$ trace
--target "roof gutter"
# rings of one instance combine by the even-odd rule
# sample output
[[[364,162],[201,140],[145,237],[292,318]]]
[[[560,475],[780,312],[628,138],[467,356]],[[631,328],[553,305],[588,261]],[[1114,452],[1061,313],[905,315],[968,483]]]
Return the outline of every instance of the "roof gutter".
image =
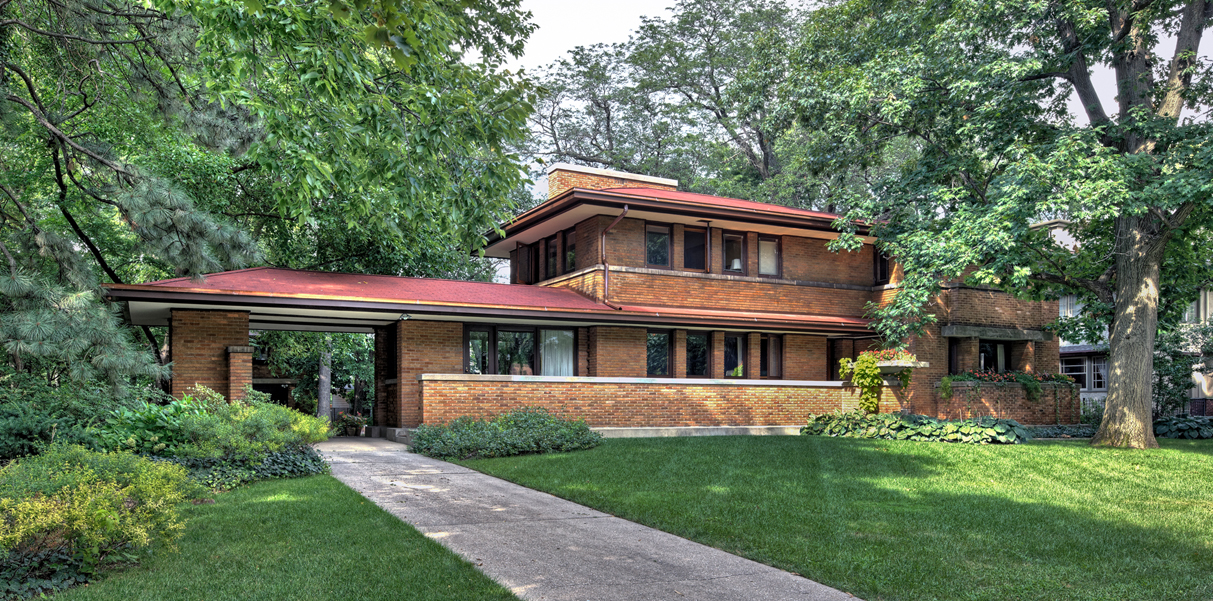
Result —
[[[605,248],[606,240],[606,236],[627,214],[629,210],[629,206],[625,204],[622,211],[610,225],[601,232],[600,239],[600,259],[599,263],[603,265],[604,273],[604,285],[603,304],[617,310],[621,310],[620,306],[613,304],[609,301],[610,279],[609,265],[607,262]]]

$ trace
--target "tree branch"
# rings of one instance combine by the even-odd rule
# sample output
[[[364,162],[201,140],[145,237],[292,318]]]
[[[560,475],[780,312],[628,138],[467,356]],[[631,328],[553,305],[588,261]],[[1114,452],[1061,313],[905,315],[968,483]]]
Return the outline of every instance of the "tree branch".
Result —
[[[133,44],[150,40],[155,39],[154,37],[147,37],[128,40],[96,40],[74,35],[42,30],[16,19],[12,19],[4,21],[0,21],[0,28],[11,25],[15,25],[37,34],[56,38],[72,40],[94,45],[112,45]]]
[[[81,146],[47,120],[39,110],[27,101],[17,96],[10,94],[6,98],[27,108],[41,125],[66,144],[81,153],[86,155],[118,173],[130,176],[133,175],[116,164],[88,150]]]
[[[1184,101],[1183,95],[1191,87],[1192,67],[1198,62],[1198,54],[1203,31],[1213,12],[1213,2],[1202,0],[1190,0],[1183,8],[1181,23],[1176,39],[1176,48],[1171,62],[1165,94],[1157,113],[1161,117],[1176,121],[1182,112]]]

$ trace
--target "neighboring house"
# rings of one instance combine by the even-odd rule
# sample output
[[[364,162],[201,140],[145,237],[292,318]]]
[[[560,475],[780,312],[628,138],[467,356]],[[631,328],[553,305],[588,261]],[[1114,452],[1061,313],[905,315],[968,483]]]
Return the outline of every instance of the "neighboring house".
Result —
[[[857,391],[838,380],[838,359],[854,356],[877,341],[866,315],[870,303],[885,303],[897,292],[898,266],[874,251],[870,237],[858,252],[829,252],[836,215],[762,203],[682,192],[673,180],[558,164],[549,170],[549,200],[502,226],[503,234],[489,234],[486,255],[510,260],[511,284],[501,284],[256,268],[210,275],[204,284],[183,278],[138,285],[108,285],[108,297],[126,303],[132,323],[170,327],[175,394],[198,382],[238,397],[251,376],[249,329],[375,332],[376,348],[376,422],[382,425],[405,427],[448,421],[461,415],[489,415],[520,406],[539,406],[586,419],[594,427],[796,426],[810,414],[856,407]],[[972,369],[1049,369],[1059,363],[1058,342],[1042,329],[1057,316],[1056,301],[1023,301],[994,290],[949,283],[934,303],[938,322],[910,342],[910,350],[931,366],[916,370],[909,390],[891,387],[881,400],[883,411],[903,410],[942,416],[996,414],[1029,423],[1073,422],[1078,419],[1077,399],[1053,392],[1049,403],[1026,403],[1018,385],[967,388],[945,400],[936,391],[944,374]]]
[[[1095,344],[1072,343],[1063,339],[1060,343],[1060,355],[1059,372],[1071,376],[1080,386],[1082,399],[1087,402],[1102,404],[1107,394],[1109,378],[1107,366],[1107,343]],[[1207,402],[1213,395],[1213,374],[1193,373],[1192,402],[1188,410],[1193,414],[1213,415],[1213,403]],[[1205,289],[1200,292],[1197,300],[1192,302],[1184,316],[1183,322],[1193,324],[1208,322],[1213,315],[1213,290]],[[1078,302],[1076,295],[1065,295],[1059,301],[1059,318],[1076,317],[1082,310],[1082,304]]]

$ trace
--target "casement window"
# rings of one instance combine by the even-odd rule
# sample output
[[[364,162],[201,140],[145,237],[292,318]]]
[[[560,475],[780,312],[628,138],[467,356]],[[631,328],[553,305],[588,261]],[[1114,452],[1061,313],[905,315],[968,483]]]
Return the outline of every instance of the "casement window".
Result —
[[[653,267],[671,267],[671,230],[670,226],[648,224],[646,228],[645,249],[647,265]]]
[[[884,285],[889,283],[891,279],[893,262],[887,255],[875,250],[874,255],[874,273],[875,285]]]
[[[727,378],[744,378],[746,375],[746,368],[745,364],[747,347],[745,335],[741,334],[734,335],[730,334],[726,334],[724,338],[724,376]]]
[[[564,273],[569,273],[576,270],[576,229],[570,229],[565,231],[563,235],[564,241]]]
[[[1079,386],[1081,390],[1089,390],[1087,376],[1087,365],[1086,358],[1082,357],[1075,358],[1063,358],[1061,361],[1061,373],[1074,379]]]
[[[686,227],[683,234],[683,268],[689,270],[707,270],[707,233],[706,229]]]
[[[980,341],[979,346],[978,367],[979,371],[993,371],[999,373],[1006,371],[1008,359],[1007,344],[1000,342]]]
[[[705,377],[709,376],[710,338],[708,333],[701,333],[691,332],[686,335],[686,376],[691,377]]]
[[[759,261],[758,270],[758,275],[766,277],[779,277],[781,274],[781,238],[777,236],[759,235],[758,240],[758,257]]]
[[[761,336],[760,359],[760,377],[776,379],[782,378],[783,350],[783,338],[779,335],[772,335],[764,334]]]
[[[1090,362],[1091,390],[1107,390],[1107,361],[1105,357],[1092,357]]]
[[[558,241],[560,237],[559,234],[549,237],[546,243],[546,259],[545,264],[546,274],[544,279],[550,279],[559,276],[561,273],[560,269],[561,265]]]
[[[727,233],[723,235],[723,258],[724,260],[722,268],[723,272],[744,274],[746,265],[745,246],[745,238],[744,234],[731,234]]]
[[[541,329],[511,326],[498,327],[475,325],[464,325],[465,373],[476,374],[576,376],[576,333],[570,329]]]
[[[672,375],[671,364],[672,355],[671,348],[672,336],[669,331],[659,330],[650,330],[647,334],[647,375],[651,377],[668,377]]]

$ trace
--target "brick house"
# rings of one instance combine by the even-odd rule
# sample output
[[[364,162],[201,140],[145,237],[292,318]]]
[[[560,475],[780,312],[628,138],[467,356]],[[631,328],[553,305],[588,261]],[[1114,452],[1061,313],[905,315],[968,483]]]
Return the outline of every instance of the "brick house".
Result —
[[[256,268],[210,275],[203,284],[183,278],[138,285],[108,285],[110,299],[126,302],[132,324],[170,327],[174,395],[199,382],[236,398],[251,379],[249,329],[280,329],[375,332],[376,347],[376,423],[395,427],[444,422],[462,415],[491,415],[517,406],[543,406],[602,428],[684,428],[738,426],[783,429],[803,424],[808,414],[857,407],[858,392],[838,379],[837,359],[853,356],[877,342],[866,315],[869,304],[885,302],[896,293],[897,267],[874,250],[869,238],[859,252],[830,253],[835,215],[762,203],[677,191],[677,181],[563,164],[549,169],[549,199],[489,236],[486,255],[510,260],[510,284],[501,284]],[[1058,343],[1041,328],[1058,316],[1057,302],[1020,301],[994,290],[947,285],[934,303],[939,321],[909,345],[929,367],[917,370],[907,391],[891,385],[882,397],[881,411],[909,411],[947,417],[996,414],[1029,423],[1070,423],[1078,419],[1077,398],[1029,404],[1017,386],[972,387],[943,400],[936,389],[944,374],[969,369],[1049,369],[1058,364]]]

